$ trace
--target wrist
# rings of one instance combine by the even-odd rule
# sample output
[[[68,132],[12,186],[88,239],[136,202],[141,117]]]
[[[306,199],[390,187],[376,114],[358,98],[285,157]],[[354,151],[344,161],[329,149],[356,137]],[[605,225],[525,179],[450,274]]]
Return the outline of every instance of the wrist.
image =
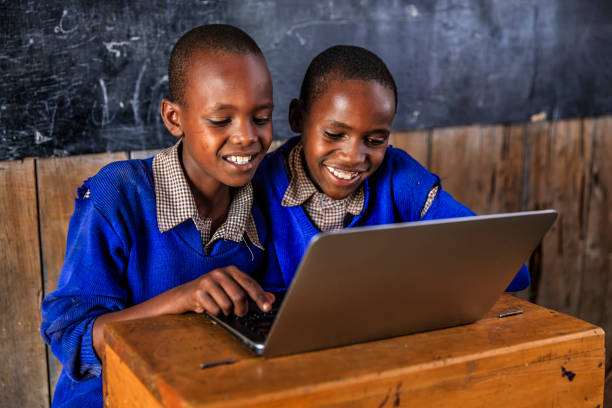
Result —
[[[163,299],[159,299],[161,304],[160,309],[161,314],[180,314],[194,310],[193,309],[185,286],[189,284],[183,284],[167,291],[160,295],[159,296]]]

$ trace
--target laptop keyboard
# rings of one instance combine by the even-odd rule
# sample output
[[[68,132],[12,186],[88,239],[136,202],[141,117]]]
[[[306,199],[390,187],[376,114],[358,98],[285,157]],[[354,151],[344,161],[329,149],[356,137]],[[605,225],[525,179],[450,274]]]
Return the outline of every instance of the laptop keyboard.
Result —
[[[280,308],[286,292],[273,292],[275,296],[275,301],[272,305],[272,309],[268,312],[261,311],[257,305],[253,301],[249,299],[248,308],[248,313],[242,317],[234,315],[226,316],[221,315],[216,317],[221,320],[252,340],[258,342],[263,342],[269,333],[275,318]]]
[[[265,338],[268,334],[278,311],[278,309],[267,312],[253,312],[246,315],[242,317],[234,316],[235,321],[249,330],[256,333],[261,336]],[[257,307],[256,304],[252,306]],[[250,305],[249,309],[252,307]]]

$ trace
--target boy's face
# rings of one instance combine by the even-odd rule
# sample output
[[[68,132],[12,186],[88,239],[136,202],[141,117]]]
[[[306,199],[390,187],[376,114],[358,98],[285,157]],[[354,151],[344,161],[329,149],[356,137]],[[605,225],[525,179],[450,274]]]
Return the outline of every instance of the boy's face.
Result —
[[[273,137],[272,119],[273,103],[273,89],[270,74],[264,57],[252,54],[218,53],[207,51],[199,51],[192,57],[187,82],[184,91],[184,103],[179,104],[164,100],[162,104],[162,116],[169,130],[176,136],[183,136],[183,164],[189,178],[201,192],[213,191],[223,185],[238,187],[250,182],[258,165],[269,147]]]
[[[392,90],[374,81],[352,80],[331,80],[326,90],[311,103],[310,109],[306,110],[294,101],[291,107],[290,118],[293,130],[302,134],[305,160],[310,177],[320,190],[333,199],[342,199],[354,192],[366,178],[370,176],[381,164],[384,158],[392,123],[395,113],[395,98]]]

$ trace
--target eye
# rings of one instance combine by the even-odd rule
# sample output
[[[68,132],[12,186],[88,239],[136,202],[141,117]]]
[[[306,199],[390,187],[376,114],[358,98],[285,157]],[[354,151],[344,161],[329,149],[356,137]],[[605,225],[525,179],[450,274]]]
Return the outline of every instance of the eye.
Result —
[[[228,125],[231,123],[231,119],[229,118],[217,120],[218,119],[210,119],[210,118],[206,120],[212,125],[216,127],[223,127]]]
[[[387,139],[386,137],[367,137],[366,140],[366,144],[373,147],[380,146],[384,145],[386,143]]]
[[[337,140],[341,139],[344,135],[343,133],[335,133],[327,131],[323,131],[323,132],[325,135],[327,137],[333,140]]]
[[[265,125],[271,121],[271,117],[254,117],[253,120],[254,123],[259,126]]]

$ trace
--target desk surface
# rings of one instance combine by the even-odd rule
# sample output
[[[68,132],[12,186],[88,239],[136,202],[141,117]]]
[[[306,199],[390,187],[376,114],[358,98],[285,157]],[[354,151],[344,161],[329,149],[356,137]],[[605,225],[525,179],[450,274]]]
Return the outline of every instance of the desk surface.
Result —
[[[212,406],[284,406],[288,404],[304,406],[432,406],[447,407],[468,406],[540,406],[594,407],[602,405],[604,374],[604,331],[598,327],[578,319],[524,301],[509,295],[503,295],[485,318],[473,324],[343,347],[270,359],[255,356],[230,334],[203,315],[191,314],[112,323],[105,327],[106,354],[104,368],[105,406],[174,406],[189,407]],[[234,364],[201,369],[199,364],[234,359]],[[522,309],[525,313],[500,319],[498,314]]]

